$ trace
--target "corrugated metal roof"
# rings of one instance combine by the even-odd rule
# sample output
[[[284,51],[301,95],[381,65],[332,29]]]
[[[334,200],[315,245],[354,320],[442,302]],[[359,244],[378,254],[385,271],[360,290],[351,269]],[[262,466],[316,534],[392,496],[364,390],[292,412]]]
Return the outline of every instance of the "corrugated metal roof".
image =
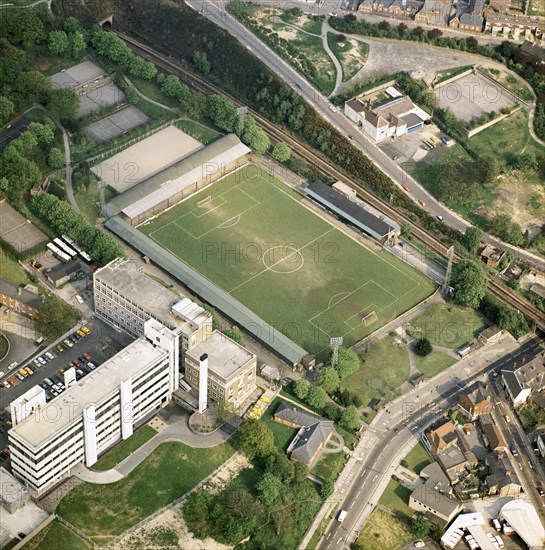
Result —
[[[300,362],[307,354],[305,350],[285,336],[231,296],[207,279],[194,269],[169,252],[158,245],[148,237],[118,217],[112,217],[105,223],[106,227],[117,235],[131,246],[139,251],[157,265],[169,273],[202,299],[218,309],[242,328],[276,353],[287,362],[294,365]]]
[[[235,134],[228,134],[180,161],[115,197],[107,204],[114,215],[121,211],[131,219],[148,210],[206,176],[211,165],[223,166],[250,152],[249,148],[241,142]]]

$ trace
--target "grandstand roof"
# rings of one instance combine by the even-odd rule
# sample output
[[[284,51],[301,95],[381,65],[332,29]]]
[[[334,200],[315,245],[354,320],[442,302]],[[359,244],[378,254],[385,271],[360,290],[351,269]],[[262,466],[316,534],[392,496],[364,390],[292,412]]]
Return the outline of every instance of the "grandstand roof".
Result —
[[[249,148],[241,142],[235,134],[228,134],[181,160],[115,197],[107,204],[114,215],[122,212],[131,219],[147,211],[187,187],[203,179],[209,172],[207,166],[214,166],[218,167],[228,164],[250,152]]]
[[[112,217],[105,223],[106,227],[171,275],[205,301],[218,309],[242,328],[261,342],[290,364],[294,365],[298,363],[307,355],[306,351],[269,324],[191,267],[163,248],[119,217]]]

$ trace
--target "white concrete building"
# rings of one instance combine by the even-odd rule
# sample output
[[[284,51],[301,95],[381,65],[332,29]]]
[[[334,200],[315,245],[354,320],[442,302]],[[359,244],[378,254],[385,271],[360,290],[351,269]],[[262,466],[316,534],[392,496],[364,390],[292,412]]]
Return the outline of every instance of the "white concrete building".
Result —
[[[430,118],[428,114],[414,104],[409,97],[400,94],[399,98],[395,97],[379,105],[373,105],[369,102],[356,98],[352,99],[345,103],[344,110],[345,115],[363,129],[364,132],[377,142],[381,142],[388,138],[409,134],[422,129],[425,121]]]
[[[40,495],[65,477],[69,476],[72,469],[83,462],[88,468],[95,463],[100,455],[114,444],[131,436],[135,428],[144,422],[171,400],[172,392],[178,388],[178,370],[179,336],[153,319],[149,319],[144,326],[145,337],[139,338],[84,378],[51,401],[37,406],[34,400],[30,401],[31,408],[18,412],[22,420],[8,432],[12,469],[15,476],[24,482],[33,493]]]
[[[155,319],[179,335],[182,354],[203,342],[212,332],[212,315],[188,298],[182,298],[145,274],[133,262],[117,258],[94,273],[94,291],[95,311],[98,317],[114,327],[120,328],[131,335],[137,337],[144,336],[144,322],[151,318]]]

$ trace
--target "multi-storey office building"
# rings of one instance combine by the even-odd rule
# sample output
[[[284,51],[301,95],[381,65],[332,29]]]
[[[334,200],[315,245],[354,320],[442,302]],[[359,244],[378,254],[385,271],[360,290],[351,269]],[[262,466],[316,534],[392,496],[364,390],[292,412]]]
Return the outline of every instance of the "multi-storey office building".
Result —
[[[251,353],[245,348],[218,331],[214,331],[208,339],[185,354],[185,372],[184,379],[194,390],[199,390],[202,357],[206,357],[207,363],[207,374],[208,398],[214,402],[222,399],[238,406],[252,393],[256,385],[256,370],[257,360],[255,355]]]
[[[133,262],[118,258],[94,273],[94,289],[95,311],[97,316],[109,324],[119,328],[136,337],[143,336],[144,322],[151,318],[155,319],[179,335],[182,355],[185,350],[191,349],[203,342],[212,332],[212,315],[187,297],[183,299],[146,275],[133,263]]]
[[[151,318],[144,325],[145,336],[136,340],[90,374],[70,386],[56,398],[46,403],[44,391],[41,401],[34,398],[28,401],[29,408],[18,413],[19,422],[8,432],[11,454],[12,469],[15,476],[24,482],[30,490],[38,495],[43,493],[65,477],[69,476],[73,468],[81,463],[89,467],[97,461],[99,455],[116,443],[131,436],[135,427],[143,423],[171,400],[172,392],[178,388],[179,336]]]

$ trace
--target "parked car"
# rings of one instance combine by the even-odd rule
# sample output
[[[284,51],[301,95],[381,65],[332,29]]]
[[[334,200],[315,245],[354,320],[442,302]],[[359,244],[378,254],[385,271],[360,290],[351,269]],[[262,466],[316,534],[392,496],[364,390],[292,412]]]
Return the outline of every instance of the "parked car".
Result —
[[[91,360],[91,356],[87,353],[83,353],[82,356],[85,360],[89,361]]]
[[[405,191],[409,192],[410,191],[410,187],[408,185],[404,184],[402,187]]]
[[[51,379],[49,378],[45,378],[44,381],[49,387],[53,386],[53,383]]]
[[[16,374],[20,374],[23,378],[26,378],[28,375],[25,368],[21,368]]]
[[[89,361],[87,364],[88,367],[92,370],[96,369],[96,365],[92,362]]]
[[[74,346],[73,345],[72,341],[70,341],[67,337],[63,342],[66,346],[70,348]]]
[[[423,199],[419,199],[418,202],[422,207],[425,207],[426,205],[425,201]]]
[[[44,360],[42,356],[38,357],[36,359],[41,365],[45,365],[46,363],[45,358]]]
[[[49,351],[45,353],[45,356],[49,358],[51,360],[53,360],[55,357],[55,355]]]
[[[90,330],[87,326],[83,326],[81,329],[84,333],[88,335],[89,334],[91,333],[91,328]]]
[[[49,363],[52,359],[47,355],[45,354],[39,357],[41,358],[47,363]]]
[[[87,335],[80,329],[79,329],[76,331],[77,335],[81,338],[83,338]]]
[[[79,335],[78,335],[75,333],[73,333],[70,337],[73,343],[77,343],[80,339]]]
[[[544,495],[545,497],[545,490],[540,486],[538,486],[537,489],[539,495],[543,497]]]
[[[56,349],[59,353],[63,353],[65,350],[65,348],[60,344],[58,344],[56,345]]]
[[[84,302],[83,298],[78,294],[79,295],[75,295],[75,298],[76,300],[79,304],[83,304]]]
[[[443,216],[439,215],[436,216],[439,221],[443,222],[444,220]]]
[[[15,373],[16,378],[20,380],[21,381],[23,381],[25,379],[25,375],[24,377],[20,372],[16,372],[18,373]]]
[[[72,362],[73,366],[75,367],[79,367],[81,363],[80,362],[79,360],[75,359]]]
[[[516,445],[510,445],[510,451],[513,457],[518,457],[518,452],[515,446]]]

